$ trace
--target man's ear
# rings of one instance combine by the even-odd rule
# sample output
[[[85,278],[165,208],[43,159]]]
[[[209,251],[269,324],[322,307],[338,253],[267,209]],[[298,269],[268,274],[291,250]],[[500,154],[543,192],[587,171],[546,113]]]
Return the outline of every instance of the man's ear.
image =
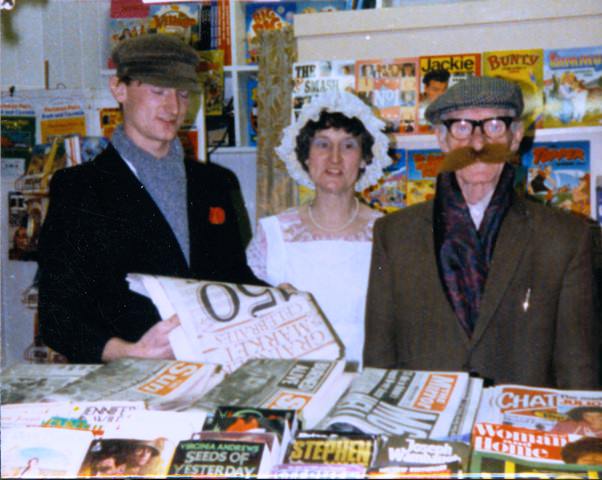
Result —
[[[511,127],[512,137],[510,148],[512,152],[518,151],[520,145],[524,135],[525,130],[523,122],[520,120],[513,122]]]
[[[124,102],[126,98],[127,94],[127,87],[125,83],[120,81],[117,76],[112,76],[109,81],[109,85],[111,92],[113,96],[120,104]]]
[[[444,153],[448,153],[450,150],[447,140],[447,135],[446,126],[442,125],[434,125],[434,131],[440,148]]]

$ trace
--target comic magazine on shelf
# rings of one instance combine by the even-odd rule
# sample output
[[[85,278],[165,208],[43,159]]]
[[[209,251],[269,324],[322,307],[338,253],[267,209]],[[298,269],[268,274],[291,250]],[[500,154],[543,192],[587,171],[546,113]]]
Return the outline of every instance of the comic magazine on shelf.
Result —
[[[361,198],[371,207],[384,213],[389,213],[406,206],[406,184],[407,180],[406,149],[396,149],[389,152],[394,162],[384,169],[383,175],[376,184],[367,188],[360,193]]]
[[[303,62],[294,63],[292,67],[293,86],[292,97],[292,120],[297,118],[303,106],[316,96],[327,91],[345,91],[353,93],[355,84],[354,67],[354,60],[321,60],[323,61]]]
[[[245,57],[248,64],[257,64],[257,59],[259,44],[259,33],[264,31],[275,30],[281,30],[287,27],[292,28],[294,15],[296,12],[296,2],[246,2],[245,7]]]
[[[407,174],[406,201],[408,206],[426,201],[434,198],[436,187],[436,178],[441,164],[442,164],[445,155],[440,149],[418,149],[407,151]]]
[[[355,87],[357,95],[367,103],[375,108],[379,116],[386,124],[385,133],[411,134],[416,132],[419,72],[418,58],[397,58],[395,59],[359,60],[355,62]]]
[[[464,54],[458,54],[423,56],[419,57],[420,71],[420,90],[418,116],[418,131],[421,133],[432,133],[432,128],[426,120],[424,116],[425,111],[429,104],[453,85],[472,76],[481,76],[481,53],[466,53]]]
[[[525,105],[523,116],[529,131],[532,127],[541,127],[543,112],[543,71],[544,57],[542,49],[528,49],[522,50],[491,51],[483,53],[483,75],[503,78],[517,83],[522,91]]]
[[[543,124],[544,128],[555,127],[594,126],[602,125],[602,46],[581,48],[544,50],[544,84],[545,106]]]
[[[317,13],[321,13],[345,10],[346,9],[347,1],[345,0],[300,0],[296,2],[297,4],[297,13],[300,14]]]
[[[535,142],[531,150],[523,156],[523,164],[527,171],[527,192],[535,198],[545,204],[557,206],[570,211],[588,216],[590,215],[590,185],[591,181],[590,164],[590,141],[563,141],[561,142]]]
[[[177,4],[165,4],[151,5],[149,11],[149,28],[151,33],[175,34],[185,42],[191,45],[195,45],[200,41],[199,5],[190,3],[179,3]]]

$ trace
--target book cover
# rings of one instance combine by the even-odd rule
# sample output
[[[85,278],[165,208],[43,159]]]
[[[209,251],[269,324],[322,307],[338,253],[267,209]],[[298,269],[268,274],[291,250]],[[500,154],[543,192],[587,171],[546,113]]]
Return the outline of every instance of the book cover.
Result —
[[[151,5],[149,12],[149,28],[152,33],[156,33],[173,34],[178,36],[185,42],[190,45],[197,45],[199,41],[199,5],[190,3],[177,3],[179,4]]]
[[[1,478],[75,478],[93,437],[93,433],[89,431],[55,428],[34,427],[22,428],[6,428],[2,427],[1,434],[1,451],[2,455],[1,470]]]
[[[590,126],[597,126],[602,125],[602,46],[592,47],[544,50],[544,84],[545,106],[543,124],[545,128],[557,127]]]
[[[36,134],[36,116],[32,105],[25,102],[8,103],[3,97],[0,112],[0,130],[1,140],[2,160],[9,158],[21,158],[25,160],[25,166],[29,161],[32,149],[35,144]]]
[[[296,12],[296,2],[247,2],[245,5],[245,57],[248,64],[257,64],[258,60],[259,36],[261,32],[275,30],[281,30],[285,28],[292,28],[294,15]]]
[[[543,71],[544,57],[542,49],[528,49],[524,50],[515,50],[493,51],[483,53],[483,75],[503,78],[518,84],[522,90],[524,101],[524,109],[522,117],[528,130],[534,127],[541,127],[543,112]]]
[[[371,207],[384,213],[390,213],[406,206],[407,204],[406,194],[407,190],[407,176],[406,153],[406,149],[395,149],[388,153],[393,160],[392,164],[384,169],[383,175],[376,184],[369,187],[360,194],[362,199]]]
[[[452,442],[413,438],[406,435],[381,435],[376,457],[369,470],[369,474],[392,475],[402,475],[408,477],[412,475],[436,475],[455,474],[467,472],[470,458],[470,445],[462,442]]]
[[[130,18],[111,18],[109,21],[109,52],[112,52],[118,43],[124,40],[147,34],[149,31],[149,18],[145,16],[146,17]],[[114,69],[116,66],[110,57],[108,59],[108,68]]]
[[[292,107],[293,121],[297,118],[302,108],[305,104],[310,102],[312,98],[324,92],[333,91],[346,91],[354,94],[355,82],[354,69],[355,62],[352,60],[320,60],[322,61],[304,62],[298,62],[293,64],[292,69],[293,85],[292,98]]]
[[[362,434],[343,434],[317,431],[313,432],[308,431],[299,433],[289,446],[284,459],[284,464],[357,464],[367,469],[372,463],[378,449],[377,442],[377,436]]]
[[[561,142],[535,142],[531,150],[523,156],[523,164],[527,170],[527,192],[540,202],[555,206],[587,216],[590,216],[590,141],[563,141]]]
[[[199,80],[203,86],[205,106],[205,116],[218,116],[223,114],[224,92],[224,52],[221,50],[205,50],[198,52],[200,59],[198,68]]]
[[[259,475],[267,474],[271,470],[270,455],[266,444],[253,442],[214,440],[185,440],[178,444],[169,468],[168,475],[190,476],[237,477],[255,477]]]
[[[408,150],[407,169],[407,206],[411,205],[429,200],[434,198],[436,190],[436,178],[445,155],[440,149],[418,149],[416,150]]]
[[[357,95],[367,103],[373,106],[380,118],[386,123],[385,132],[402,134],[415,133],[416,129],[418,97],[419,67],[417,58],[399,58],[397,59],[367,60],[358,60],[355,64],[355,88]]]
[[[231,37],[231,25],[229,0],[218,0],[217,3],[218,10],[217,11],[217,48],[224,51],[224,64],[228,66],[232,64]]]
[[[50,143],[54,137],[63,137],[67,135],[77,134],[82,136],[86,135],[86,114],[84,110],[84,102],[83,98],[57,98],[51,100],[43,107],[40,119],[41,143]]]
[[[9,260],[28,261],[33,261],[37,260],[37,250],[40,231],[47,212],[49,200],[46,195],[39,195],[40,190],[34,190],[28,193],[14,192],[9,193],[8,256]],[[39,185],[39,179],[42,177],[37,176],[21,177],[19,180],[27,179],[35,182],[36,189]],[[31,182],[26,185],[31,186]]]
[[[426,120],[424,116],[425,111],[428,106],[451,86],[472,76],[481,76],[481,53],[467,53],[462,54],[437,55],[423,56],[419,57],[420,71],[420,90],[418,116],[418,129],[420,133],[432,133],[432,127]]]
[[[247,76],[247,123],[248,141],[250,146],[257,146],[258,124],[258,96],[257,98],[258,80],[256,74],[251,74]]]
[[[602,175],[598,175],[596,178],[596,218],[598,219],[598,223],[602,226]]]
[[[347,7],[347,0],[301,0],[297,2],[297,13],[300,14],[323,13],[345,10]]]
[[[110,18],[143,18],[149,16],[149,5],[142,0],[111,0],[110,7]]]
[[[122,113],[119,108],[102,108],[99,112],[99,122],[102,136],[108,139],[110,139],[114,130],[117,126],[123,122]]]

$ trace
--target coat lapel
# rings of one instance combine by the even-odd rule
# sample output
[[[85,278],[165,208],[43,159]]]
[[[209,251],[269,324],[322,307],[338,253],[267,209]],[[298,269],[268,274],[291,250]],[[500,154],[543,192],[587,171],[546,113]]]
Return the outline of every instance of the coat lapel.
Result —
[[[476,344],[484,333],[499,304],[511,282],[523,256],[525,250],[530,240],[531,232],[529,225],[525,201],[519,197],[516,197],[503,222],[496,243],[492,261],[488,275],[479,313],[479,317],[471,340],[471,344]]]

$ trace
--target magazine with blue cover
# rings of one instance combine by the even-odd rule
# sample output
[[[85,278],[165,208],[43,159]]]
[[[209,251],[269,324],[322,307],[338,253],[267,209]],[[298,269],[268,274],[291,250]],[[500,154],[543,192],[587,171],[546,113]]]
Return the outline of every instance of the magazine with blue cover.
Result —
[[[535,142],[532,149],[523,156],[523,164],[527,170],[527,193],[544,204],[556,206],[571,211],[588,216],[590,215],[590,184],[591,180],[590,167],[590,141],[563,141],[559,142]]]

